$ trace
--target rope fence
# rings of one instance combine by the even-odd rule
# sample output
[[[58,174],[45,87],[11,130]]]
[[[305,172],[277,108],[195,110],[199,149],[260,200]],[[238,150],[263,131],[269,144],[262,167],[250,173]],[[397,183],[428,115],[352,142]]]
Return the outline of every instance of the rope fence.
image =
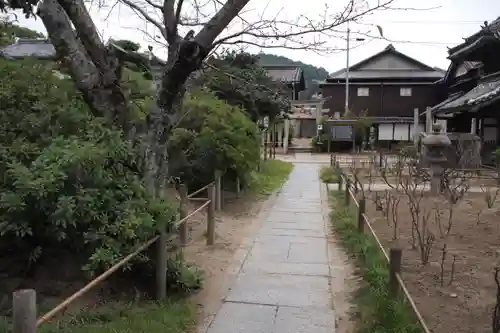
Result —
[[[356,217],[357,229],[359,233],[364,233],[365,226],[367,226],[372,236],[389,265],[389,290],[393,296],[397,297],[402,290],[404,296],[410,305],[424,333],[431,333],[410,294],[401,276],[402,253],[402,249],[398,248],[390,248],[388,254],[375,232],[365,211],[366,207],[366,199],[362,198],[358,201],[351,187],[349,178],[347,177],[340,171],[338,189],[340,191],[344,191],[345,206],[350,208],[351,202],[356,209]]]
[[[128,263],[139,254],[154,244],[157,243],[156,268],[156,300],[165,300],[167,296],[166,285],[169,244],[176,238],[177,234],[167,234],[166,228],[162,228],[155,237],[149,240],[101,274],[67,298],[58,305],[37,319],[37,312],[36,291],[32,289],[17,290],[13,294],[13,333],[35,333],[40,325],[50,320],[67,308],[71,304]],[[180,240],[180,244],[183,248],[188,245],[188,220],[201,211],[206,210],[206,244],[210,246],[215,244],[215,210],[222,210],[221,172],[216,172],[214,181],[188,195],[186,185],[180,184],[177,198],[180,199],[179,214],[179,220],[174,222],[174,226]],[[194,199],[198,201],[205,201],[201,206],[189,213],[186,212],[186,201]],[[207,190],[207,198],[193,198],[198,194]]]

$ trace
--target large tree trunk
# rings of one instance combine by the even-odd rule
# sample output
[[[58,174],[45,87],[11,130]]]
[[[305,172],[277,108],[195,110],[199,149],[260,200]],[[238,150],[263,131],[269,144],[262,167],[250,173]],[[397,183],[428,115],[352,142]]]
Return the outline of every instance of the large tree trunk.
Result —
[[[185,85],[190,75],[201,67],[203,60],[209,51],[192,39],[179,39],[169,46],[169,51],[168,60],[162,80],[162,86],[158,95],[155,108],[150,113],[147,118],[148,129],[146,136],[147,147],[145,157],[145,180],[149,189],[154,187],[157,194],[161,195],[169,181],[169,169],[168,140],[172,130],[178,123],[179,119],[182,115],[182,102],[185,95]]]
[[[38,12],[48,32],[49,37],[55,48],[59,57],[67,67],[77,87],[81,91],[86,102],[95,116],[105,118],[110,126],[116,126],[127,132],[131,129],[132,124],[126,98],[120,85],[119,78],[119,63],[117,57],[104,47],[97,34],[92,34],[93,23],[82,1],[78,0],[72,0],[70,5],[68,1],[44,0],[39,7]],[[76,28],[84,26],[83,31],[75,32],[72,27],[71,22]],[[86,42],[82,43],[82,36],[86,36]],[[65,5],[67,12],[61,3]]]
[[[131,116],[126,97],[120,85],[120,66],[118,58],[101,42],[96,28],[82,0],[43,0],[38,10],[38,14],[42,19],[51,40],[58,54],[63,61],[94,115],[105,118],[109,126],[123,129],[124,137],[134,140],[137,137],[141,137],[143,155],[144,179],[147,188],[160,196],[169,180],[169,159],[167,147],[168,139],[179,118],[185,93],[185,84],[191,74],[200,68],[211,47],[214,40],[246,4],[250,0],[229,0],[195,37],[192,30],[184,39],[178,36],[176,26],[179,13],[173,13],[173,1],[168,1],[172,6],[164,6],[164,16],[169,19],[165,22],[169,46],[169,55],[156,105],[147,116],[146,122],[137,129]]]

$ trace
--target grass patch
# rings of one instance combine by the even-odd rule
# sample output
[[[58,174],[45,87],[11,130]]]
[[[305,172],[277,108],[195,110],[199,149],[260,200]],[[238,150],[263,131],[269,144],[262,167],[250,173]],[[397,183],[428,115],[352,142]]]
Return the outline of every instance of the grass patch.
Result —
[[[288,176],[293,169],[293,163],[283,161],[279,160],[268,160],[264,161],[261,161],[260,171],[255,171],[251,173],[250,178],[249,184],[249,188],[254,191],[261,195],[268,195],[279,188],[286,180]]]
[[[332,167],[322,166],[319,172],[319,176],[322,182],[325,183],[338,183],[339,176],[336,170]]]
[[[355,257],[359,272],[365,282],[355,295],[354,300],[357,307],[357,333],[420,333],[422,330],[410,306],[402,296],[396,299],[390,297],[388,287],[388,263],[373,238],[365,234],[358,233],[355,221],[355,215],[353,210],[343,206],[344,196],[342,192],[332,192],[331,198],[332,204],[332,209],[330,216],[334,230],[340,238],[343,245],[349,254]]]
[[[87,309],[74,314],[66,314],[41,325],[37,332],[44,333],[67,333],[67,332],[78,333],[186,333],[191,331],[195,324],[196,312],[193,305],[187,300],[177,300],[160,303],[152,302],[135,304],[119,302],[111,302],[93,309]],[[0,332],[11,332],[11,325],[3,318],[5,320],[0,319]]]

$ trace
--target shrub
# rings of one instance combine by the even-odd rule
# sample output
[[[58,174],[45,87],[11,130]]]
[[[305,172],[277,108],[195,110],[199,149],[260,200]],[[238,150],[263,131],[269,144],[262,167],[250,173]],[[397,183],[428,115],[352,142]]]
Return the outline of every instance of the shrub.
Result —
[[[225,173],[231,173],[242,176],[246,174],[255,168],[259,159],[258,148],[258,136],[255,125],[245,114],[241,108],[233,106],[216,97],[209,91],[201,90],[190,93],[185,99],[183,109],[183,115],[178,127],[173,130],[172,137],[169,143],[169,150],[172,161],[170,167],[171,175],[178,177],[192,189],[202,187],[213,180],[215,170],[219,170]]]
[[[143,187],[134,149],[125,141],[121,139],[121,133],[105,127],[101,121],[92,116],[72,82],[55,76],[50,65],[32,60],[18,61],[0,61],[0,73],[3,82],[8,82],[0,90],[0,165],[3,177],[0,181],[0,251],[4,254],[8,250],[16,255],[20,262],[29,267],[42,258],[63,252],[70,255],[90,273],[94,274],[114,264],[117,260],[133,251],[136,246],[152,236],[159,224],[168,224],[174,217],[175,211],[168,202],[150,197]]]
[[[319,176],[322,182],[327,183],[338,183],[338,180],[339,176],[335,169],[331,167],[322,167],[320,170]]]

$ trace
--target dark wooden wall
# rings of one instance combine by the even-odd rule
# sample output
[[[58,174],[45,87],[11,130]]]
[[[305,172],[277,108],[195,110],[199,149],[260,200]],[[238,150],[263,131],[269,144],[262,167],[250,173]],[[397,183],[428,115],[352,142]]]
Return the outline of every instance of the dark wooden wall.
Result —
[[[356,114],[366,109],[369,116],[378,117],[398,116],[405,117],[413,117],[413,111],[416,107],[423,112],[426,107],[435,105],[438,101],[436,86],[432,84],[426,85],[412,85],[408,84],[402,85],[366,85],[353,83],[349,85],[349,109]],[[345,102],[345,85],[329,85],[321,88],[324,97],[332,97],[325,103],[325,107],[330,109],[331,117],[336,112],[343,113]],[[357,87],[369,88],[369,96],[365,97],[357,96]],[[400,87],[405,87],[412,88],[412,96],[400,96]]]

